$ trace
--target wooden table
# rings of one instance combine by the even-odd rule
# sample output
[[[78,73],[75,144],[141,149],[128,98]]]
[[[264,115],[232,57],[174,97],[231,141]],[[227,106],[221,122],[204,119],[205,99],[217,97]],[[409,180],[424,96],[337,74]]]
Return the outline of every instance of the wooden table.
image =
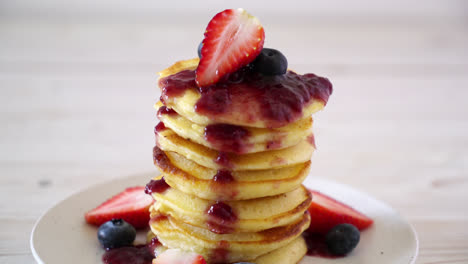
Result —
[[[280,49],[287,56],[290,66],[300,72],[308,71],[327,76],[332,80],[335,90],[325,111],[316,115],[315,121],[318,150],[314,155],[311,177],[322,177],[353,186],[391,205],[414,225],[420,237],[420,253],[417,263],[468,263],[468,34],[466,21],[436,20],[354,20],[338,19],[282,22],[268,17],[262,20],[267,32],[266,46]],[[206,19],[187,22],[99,20],[42,19],[1,17],[0,28],[0,147],[0,263],[34,263],[29,247],[30,232],[37,218],[54,204],[77,191],[100,182],[146,171],[156,171],[152,164],[153,128],[157,121],[153,104],[160,95],[156,86],[156,73],[177,60],[194,57],[206,23]]]

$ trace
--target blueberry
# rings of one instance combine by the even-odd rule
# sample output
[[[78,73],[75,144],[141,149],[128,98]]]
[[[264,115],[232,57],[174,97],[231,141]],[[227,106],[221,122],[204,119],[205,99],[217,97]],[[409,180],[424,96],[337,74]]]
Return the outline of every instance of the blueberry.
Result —
[[[126,246],[131,246],[136,236],[136,231],[134,227],[125,221],[121,219],[113,219],[105,223],[100,226],[97,233],[98,239],[104,248],[109,249],[121,247]]]
[[[198,56],[201,60],[202,54],[201,56],[201,51],[203,46],[203,42],[200,42],[199,46],[198,47]]]
[[[327,233],[326,238],[326,243],[329,250],[331,254],[343,256],[349,253],[356,247],[359,242],[360,238],[360,233],[358,229],[354,225],[348,224],[341,224],[334,227]]]
[[[265,75],[273,76],[274,75],[280,75],[285,74],[287,70],[288,64],[286,57],[279,51],[274,49],[264,48],[254,61],[253,64],[255,70]]]

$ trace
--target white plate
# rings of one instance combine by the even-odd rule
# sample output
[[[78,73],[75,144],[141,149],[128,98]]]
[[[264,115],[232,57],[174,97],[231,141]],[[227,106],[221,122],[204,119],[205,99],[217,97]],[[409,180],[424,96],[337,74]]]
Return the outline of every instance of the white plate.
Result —
[[[83,217],[85,212],[127,187],[146,184],[155,173],[138,175],[112,181],[95,186],[73,195],[59,203],[45,213],[38,221],[33,229],[30,242],[33,255],[38,263],[55,264],[62,264],[65,260],[69,264],[101,264],[101,258],[104,251],[100,247],[96,237],[96,228],[86,224]],[[330,259],[311,257],[305,257],[299,264],[336,264],[340,263],[353,264],[405,264],[414,263],[418,252],[418,241],[414,229],[399,215],[387,205],[367,195],[346,186],[322,179],[309,177],[304,184],[308,187],[320,191],[346,203],[374,219],[373,226],[361,234],[361,241],[355,250],[345,258]]]

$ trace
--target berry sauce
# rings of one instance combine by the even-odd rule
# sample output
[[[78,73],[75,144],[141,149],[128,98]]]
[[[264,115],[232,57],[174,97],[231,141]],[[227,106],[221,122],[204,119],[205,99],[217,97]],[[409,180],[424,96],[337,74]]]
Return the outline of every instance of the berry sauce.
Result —
[[[313,134],[312,134],[307,137],[307,141],[308,141],[310,145],[312,145],[315,150],[316,148],[315,138]]]
[[[215,174],[211,183],[211,187],[212,191],[216,193],[223,194],[224,197],[229,196],[233,199],[239,193],[237,187],[236,182],[232,175],[232,172],[228,170],[218,170],[216,174]]]
[[[164,123],[163,122],[159,122],[156,126],[154,130],[155,134],[157,134],[157,133],[162,131],[166,129],[166,127]]]
[[[176,112],[172,109],[165,106],[161,106],[158,110],[157,115],[159,118],[162,115],[166,114],[169,115],[175,115],[178,113]]]
[[[225,240],[221,240],[220,242],[219,240],[217,247],[212,251],[211,256],[212,262],[215,263],[223,264],[227,261],[229,253],[229,242]]]
[[[308,249],[307,254],[308,256],[312,256],[326,258],[338,258],[341,256],[336,256],[330,253],[328,249],[325,241],[325,237],[323,234],[313,233],[306,231],[302,234],[306,242],[307,247]]]
[[[108,264],[126,264],[130,263],[135,264],[151,264],[153,259],[155,258],[154,254],[154,250],[157,246],[161,245],[157,238],[153,238],[149,244],[145,245],[134,246],[128,247],[123,247],[109,250],[103,255],[102,259],[103,263]]]
[[[230,161],[229,154],[225,152],[219,152],[217,157],[216,157],[214,161],[219,165],[225,168],[232,168],[233,166],[232,162]]]
[[[160,79],[159,84],[162,90],[161,101],[169,100],[173,97],[181,96],[188,89],[197,89],[201,96],[195,104],[195,111],[214,120],[221,121],[232,120],[242,123],[249,123],[261,121],[271,128],[281,127],[297,120],[302,116],[302,109],[314,100],[318,100],[326,104],[332,92],[332,85],[328,79],[311,74],[300,75],[291,71],[283,75],[265,76],[246,67],[227,76],[220,82],[206,87],[197,87],[195,80],[195,70],[185,70]]]
[[[218,201],[211,205],[206,212],[208,218],[207,223],[208,227],[212,232],[220,234],[225,234],[234,232],[233,226],[237,220],[237,216],[229,205],[219,201]]]
[[[231,183],[235,181],[232,175],[231,171],[225,170],[219,170],[215,176],[213,177],[213,181],[216,183],[222,184]]]
[[[226,152],[233,152],[239,154],[245,153],[249,147],[247,143],[248,137],[250,136],[250,132],[246,129],[240,126],[233,125],[227,124],[213,124],[205,127],[204,137],[212,146],[215,149]]]
[[[195,71],[185,70],[178,73],[176,78],[172,77],[173,75],[163,78],[159,79],[159,85],[161,88],[161,99],[160,97],[161,102],[165,103],[165,99],[171,97],[177,97],[182,95],[186,90],[197,86],[195,79]]]
[[[282,140],[280,139],[278,140],[272,140],[267,142],[266,145],[266,149],[270,150],[277,149],[281,148],[282,144]]]
[[[146,185],[145,189],[145,193],[147,194],[158,193],[162,193],[171,187],[166,183],[164,176],[160,179],[158,180],[152,180]]]

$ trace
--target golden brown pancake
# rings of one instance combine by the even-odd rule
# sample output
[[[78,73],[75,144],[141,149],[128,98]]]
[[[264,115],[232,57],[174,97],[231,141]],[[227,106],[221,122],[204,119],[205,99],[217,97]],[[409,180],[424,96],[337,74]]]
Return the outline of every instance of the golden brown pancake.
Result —
[[[157,201],[154,205],[154,209],[165,215],[168,215],[191,225],[208,229],[215,232],[225,231],[230,233],[239,232],[257,232],[276,227],[290,224],[298,220],[302,216],[309,206],[311,201],[311,194],[302,186],[292,191],[279,195],[254,199],[237,201],[226,201],[225,204],[229,205],[236,216],[236,221],[233,223],[222,221],[211,217],[206,213],[214,202],[210,200],[201,199],[193,195],[186,194],[174,188],[170,188],[162,193],[153,193],[153,198]],[[212,224],[215,225],[213,230]]]
[[[176,188],[183,192],[205,199],[216,200],[243,200],[276,195],[291,191],[299,187],[309,172],[311,162],[309,161],[286,167],[276,169],[258,170],[232,171],[231,175],[234,181],[216,182],[212,180],[219,172],[214,169],[204,167],[174,152],[164,152],[155,146],[154,151],[154,163],[163,174],[167,183],[174,188]]]
[[[170,216],[165,216],[152,208],[150,225],[151,229],[165,247],[172,248],[178,248],[185,251],[191,251],[200,254],[210,263],[222,262],[229,263],[255,259],[276,249],[286,246],[300,236],[310,223],[310,217],[307,212],[297,221],[289,225],[252,233],[217,234],[205,229],[197,227],[181,222]]]
[[[238,128],[247,135],[238,140],[238,149],[232,147],[230,152],[235,152],[241,154],[259,152],[277,149],[281,149],[293,146],[299,143],[312,134],[312,118],[309,117],[290,124],[286,126],[274,129],[265,128],[243,127]],[[158,115],[159,119],[164,123],[165,127],[169,128],[182,138],[187,139],[193,142],[215,150],[223,151],[222,147],[214,143],[207,140],[207,126],[194,123],[180,115],[176,114],[162,114]],[[160,102],[155,107],[162,110],[165,107]]]
[[[314,150],[315,145],[311,144],[307,139],[294,146],[288,148],[276,150],[238,155],[231,153],[221,153],[217,151],[183,138],[179,136],[170,129],[165,129],[156,134],[157,145],[164,151],[170,151],[175,152],[205,167],[216,169],[229,169],[234,171],[241,170],[257,170],[278,168],[285,167],[309,161]]]

